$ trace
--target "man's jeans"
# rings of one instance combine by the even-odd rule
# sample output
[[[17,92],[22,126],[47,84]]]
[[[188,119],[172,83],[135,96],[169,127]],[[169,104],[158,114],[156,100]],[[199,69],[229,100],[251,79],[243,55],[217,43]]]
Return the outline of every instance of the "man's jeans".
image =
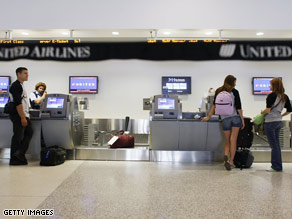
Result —
[[[270,122],[264,123],[264,127],[271,149],[272,147],[271,158],[272,168],[277,171],[282,171],[282,161],[280,143],[279,136],[280,130],[282,127],[282,121],[278,121],[274,122]]]

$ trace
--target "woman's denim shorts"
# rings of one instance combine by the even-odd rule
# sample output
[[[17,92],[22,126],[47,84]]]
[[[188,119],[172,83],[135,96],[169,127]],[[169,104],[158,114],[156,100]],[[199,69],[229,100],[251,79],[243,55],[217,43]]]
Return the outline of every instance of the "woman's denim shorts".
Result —
[[[235,115],[235,116],[224,118],[222,122],[223,126],[223,130],[225,131],[229,131],[232,130],[232,127],[241,127],[242,123],[241,117],[239,115]]]

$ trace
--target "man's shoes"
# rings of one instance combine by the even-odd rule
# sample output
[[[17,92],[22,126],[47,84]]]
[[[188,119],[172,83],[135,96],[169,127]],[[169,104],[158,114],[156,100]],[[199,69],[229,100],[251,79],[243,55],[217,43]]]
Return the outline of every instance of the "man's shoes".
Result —
[[[230,171],[231,170],[231,166],[229,162],[228,161],[228,156],[224,155],[224,166],[226,170]]]
[[[18,158],[16,159],[23,163],[27,163],[27,160],[24,154],[23,154],[18,150],[12,155],[16,158]]]
[[[27,160],[26,162],[23,162],[15,160],[10,160],[9,165],[26,165],[28,164]]]

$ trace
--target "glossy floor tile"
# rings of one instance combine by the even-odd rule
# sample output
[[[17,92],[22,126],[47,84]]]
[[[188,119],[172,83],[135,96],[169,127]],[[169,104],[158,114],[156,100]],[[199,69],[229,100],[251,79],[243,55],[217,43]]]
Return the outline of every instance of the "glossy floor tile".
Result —
[[[188,164],[137,162],[85,161],[36,208],[41,209],[54,209],[54,217],[32,217],[36,218],[123,218],[237,218],[292,218],[292,164],[284,164],[285,171],[281,173],[271,173],[264,171],[271,165],[255,163],[251,169],[225,171],[221,163],[207,164]],[[72,165],[79,161],[71,161]]]
[[[0,159],[0,218],[4,217],[3,212],[4,209],[36,209],[40,203],[44,201],[52,192],[56,190],[58,186],[80,166],[84,161],[67,161],[63,164],[59,166],[51,167],[44,167],[39,165],[39,162],[29,162],[29,165],[25,166],[9,166],[9,159]],[[20,218],[20,217],[14,217],[16,218]],[[15,218],[13,217],[9,217],[10,218]]]

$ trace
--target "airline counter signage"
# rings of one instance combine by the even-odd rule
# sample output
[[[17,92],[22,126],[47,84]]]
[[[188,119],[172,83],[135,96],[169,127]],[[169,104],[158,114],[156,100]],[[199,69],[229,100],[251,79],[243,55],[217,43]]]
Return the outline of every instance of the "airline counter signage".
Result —
[[[0,61],[10,61],[18,59],[43,60],[68,61],[97,61],[113,59],[132,59],[166,61],[173,60],[187,60],[191,61],[210,60],[237,60],[260,61],[271,61],[292,60],[292,41],[233,41],[221,43],[208,43],[204,42],[188,43],[149,43],[145,42],[125,43],[81,43],[72,41],[39,41],[26,43],[21,41],[9,42],[3,40],[0,44]]]

